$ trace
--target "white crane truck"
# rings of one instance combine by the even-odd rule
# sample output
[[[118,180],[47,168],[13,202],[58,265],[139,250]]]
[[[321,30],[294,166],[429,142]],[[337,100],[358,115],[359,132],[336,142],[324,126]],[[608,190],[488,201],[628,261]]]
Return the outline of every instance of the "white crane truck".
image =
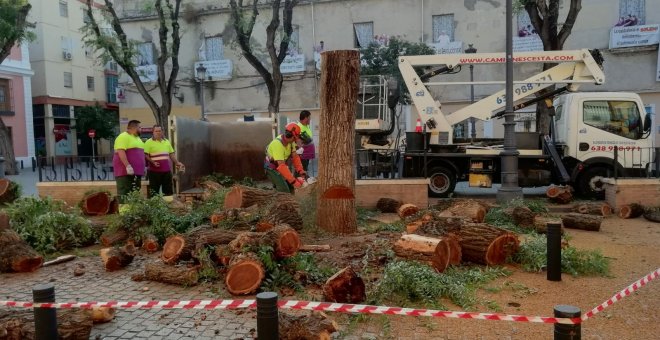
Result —
[[[640,96],[634,93],[612,92],[575,92],[581,84],[603,84],[606,78],[602,70],[602,57],[599,51],[583,49],[572,51],[556,51],[522,52],[514,54],[514,63],[552,63],[556,65],[547,70],[520,81],[514,81],[513,97],[515,110],[534,104],[548,106],[553,112],[550,136],[541,136],[537,133],[518,134],[518,148],[519,183],[521,187],[545,186],[552,184],[570,184],[583,196],[597,197],[604,195],[602,179],[616,173],[625,176],[643,176],[653,169],[653,139],[649,137],[652,127],[651,115],[646,112]],[[451,194],[458,180],[469,180],[470,186],[487,187],[500,181],[502,148],[477,146],[471,143],[453,143],[453,126],[469,118],[488,120],[502,116],[505,105],[505,90],[500,91],[447,115],[441,109],[441,102],[431,95],[430,86],[457,85],[503,85],[505,81],[449,81],[427,82],[432,76],[460,72],[461,65],[480,64],[501,64],[506,61],[503,53],[399,56],[399,68],[419,118],[430,136],[419,150],[406,149],[403,155],[403,177],[429,177],[429,196],[446,197]],[[542,96],[533,96],[540,91],[554,85],[555,89]],[[416,68],[433,69],[423,74],[418,74]],[[356,128],[367,126],[364,121],[358,120]],[[616,153],[618,160],[612,160]]]

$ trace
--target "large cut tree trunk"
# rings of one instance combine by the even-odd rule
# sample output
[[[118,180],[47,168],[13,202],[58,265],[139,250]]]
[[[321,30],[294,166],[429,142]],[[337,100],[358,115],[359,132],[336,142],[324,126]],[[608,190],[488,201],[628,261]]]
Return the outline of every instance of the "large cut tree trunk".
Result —
[[[265,276],[265,269],[262,262],[261,262],[256,254],[252,253],[241,253],[233,256],[230,260],[225,278],[226,289],[233,295],[240,295],[251,294],[257,290]]]
[[[266,232],[248,232],[240,233],[234,240],[229,243],[229,248],[235,253],[240,252],[245,248],[261,246],[271,246],[274,252],[274,256],[278,259],[287,258],[296,255],[301,246],[299,234],[293,229],[286,225],[278,225]]]
[[[92,318],[92,311],[85,309],[57,309],[57,338],[63,340],[67,339],[72,340],[89,339],[93,325]],[[0,310],[0,339],[7,340],[30,340],[35,339],[34,311],[25,309],[24,310]]]
[[[396,255],[407,259],[411,259],[424,262],[430,264],[437,272],[441,273],[450,265],[451,249],[448,239],[444,237],[434,238],[412,234],[402,235],[394,244],[393,249]],[[459,255],[459,263],[460,261],[460,253]]]
[[[626,219],[635,218],[641,216],[644,212],[644,207],[641,205],[636,203],[632,203],[627,205],[623,205],[619,210],[618,216],[621,218]]]
[[[261,221],[262,224],[268,224],[273,226],[282,224],[286,224],[297,230],[301,230],[303,226],[303,220],[298,207],[297,203],[285,201],[286,202],[279,202],[272,204]]]
[[[577,204],[573,207],[572,211],[577,213],[586,214],[597,215],[606,217],[612,214],[612,208],[605,202],[591,202],[587,203],[583,203]]]
[[[96,192],[86,195],[82,200],[81,206],[83,214],[90,216],[100,216],[105,215],[109,213],[112,200],[110,196],[107,192]]]
[[[115,271],[121,269],[125,267],[132,262],[134,257],[136,254],[136,250],[134,246],[128,243],[126,246],[119,248],[120,247],[107,248],[101,249],[99,253],[104,265],[106,271]]]
[[[519,245],[519,241],[516,235],[508,231],[490,226],[486,224],[466,224],[456,231],[462,251],[462,260],[487,265],[498,265],[504,263],[507,257],[515,253],[518,249]]]
[[[366,300],[366,292],[365,285],[361,277],[350,267],[346,267],[335,274],[327,280],[323,287],[324,296],[326,301],[344,303],[360,303]]]
[[[20,237],[17,233],[10,228],[9,217],[4,213],[0,213],[0,273],[11,272],[31,272],[37,270],[43,264],[43,257],[41,256],[24,241]]]
[[[108,232],[101,235],[100,241],[103,246],[108,247],[112,246],[127,240],[129,236],[127,231],[123,229],[119,229],[114,231]]]
[[[562,216],[562,222],[564,227],[574,229],[578,229],[590,231],[599,231],[603,217],[599,216],[583,214],[575,213],[570,213]]]
[[[144,276],[146,280],[185,286],[192,286],[198,284],[198,271],[196,267],[176,266],[167,265],[159,261],[156,262],[152,262],[145,265],[145,269]]]
[[[442,217],[461,216],[466,218],[474,222],[478,223],[482,223],[488,211],[489,206],[483,203],[477,201],[471,200],[467,200],[463,201],[458,201],[448,208],[440,213],[439,216]]]
[[[549,200],[555,203],[564,204],[571,202],[573,198],[572,192],[572,188],[569,186],[555,186],[553,185],[547,189],[546,194]]]
[[[298,205],[293,195],[286,193],[278,192],[270,190],[266,190],[237,185],[236,184],[225,196],[224,205],[224,209],[247,208],[256,205],[262,207],[277,202],[290,202],[298,208]]]
[[[338,50],[322,52],[322,68],[320,100],[321,106],[319,153],[319,174],[317,188],[317,192],[320,196],[317,202],[317,225],[321,228],[336,234],[349,234],[357,231],[357,224],[354,192],[355,188],[354,174],[355,112],[359,83],[360,57],[359,51],[353,50]],[[325,194],[336,192],[341,195]],[[346,190],[334,190],[339,187]]]
[[[207,245],[216,245],[227,244],[236,238],[238,232],[217,228],[212,228],[208,226],[200,226],[190,231],[186,234],[178,234],[169,237],[163,246],[163,250],[161,254],[161,260],[167,264],[175,264],[180,261],[185,261],[190,260],[196,255],[196,251],[200,250]]]

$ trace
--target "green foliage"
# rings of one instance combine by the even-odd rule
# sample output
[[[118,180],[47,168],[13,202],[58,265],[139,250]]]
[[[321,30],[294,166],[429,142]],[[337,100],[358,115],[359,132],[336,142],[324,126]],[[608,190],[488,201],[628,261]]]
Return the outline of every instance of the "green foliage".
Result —
[[[264,291],[276,291],[282,288],[291,288],[297,291],[302,291],[303,289],[302,285],[296,281],[284,262],[276,262],[273,253],[273,248],[268,246],[262,246],[255,251],[257,255],[264,265],[266,272],[266,278],[262,281],[261,290]]]
[[[232,176],[226,175],[222,173],[212,173],[212,174],[204,176],[200,179],[200,183],[207,180],[213,181],[225,187],[230,187],[236,184],[251,187],[257,187],[256,183],[254,179],[250,177],[245,177],[239,180],[234,179]]]
[[[398,67],[398,57],[408,55],[430,55],[435,54],[435,50],[424,43],[415,43],[395,38],[391,38],[387,46],[383,46],[373,43],[361,50],[362,55],[361,58],[362,65],[361,70],[361,75],[384,75],[392,77],[397,80],[401,93],[401,101],[405,103],[409,102],[409,95],[407,91],[407,87],[404,85],[402,77]]]
[[[303,291],[304,285],[311,284],[321,285],[331,276],[336,272],[335,268],[319,265],[316,261],[313,254],[299,253],[292,257],[276,261],[273,255],[273,248],[269,246],[263,246],[253,250],[262,262],[267,273],[261,287],[262,290],[266,290],[275,291],[280,288],[290,288],[299,291]]]
[[[380,223],[375,225],[371,225],[367,226],[366,231],[366,232],[370,233],[387,232],[401,232],[405,230],[405,222],[403,221],[395,221],[397,222],[389,223]]]
[[[379,211],[364,208],[362,207],[357,207],[356,212],[356,216],[357,224],[358,228],[367,228],[372,222],[371,218],[377,215]]]
[[[477,302],[475,290],[480,286],[499,277],[507,276],[511,274],[507,269],[493,267],[477,267],[461,268],[451,267],[441,274],[427,265],[410,261],[396,261],[388,264],[385,269],[383,277],[376,288],[374,295],[375,300],[390,297],[399,297],[411,302],[419,301],[429,306],[440,307],[440,298],[447,298],[460,307],[467,309],[473,308]]]
[[[211,251],[208,247],[203,247],[197,255],[197,259],[200,261],[199,278],[202,281],[212,282],[218,280],[220,276],[213,262],[210,257],[211,255]]]
[[[540,200],[525,200],[519,199],[510,201],[509,203],[501,206],[490,209],[485,217],[485,222],[501,228],[522,234],[535,233],[532,229],[528,229],[519,227],[515,224],[510,214],[506,213],[506,209],[514,207],[527,207],[533,212],[543,215],[547,215],[548,210],[544,202]]]
[[[13,229],[29,244],[40,253],[50,253],[63,250],[82,245],[91,239],[93,235],[89,221],[81,216],[78,210],[69,210],[63,201],[53,200],[49,197],[43,199],[31,197],[24,197],[9,205],[5,210],[10,218]]]
[[[602,255],[599,250],[579,250],[571,246],[562,249],[561,258],[562,272],[570,274],[574,276],[588,275],[607,276],[609,273],[610,260]],[[519,251],[514,255],[513,259],[516,263],[520,263],[525,271],[534,272],[539,272],[545,268],[547,261],[547,239],[545,235],[529,236],[521,245]]]
[[[109,140],[115,137],[115,129],[119,124],[118,117],[111,111],[103,109],[97,102],[94,106],[75,107],[76,126],[77,132],[86,134],[90,129],[94,129],[96,132],[95,140],[104,139]]]
[[[35,36],[33,32],[29,30],[29,25],[26,19],[31,7],[27,0],[0,0],[0,49],[3,53],[0,56],[0,63],[2,62],[13,46],[21,42],[34,40]]]

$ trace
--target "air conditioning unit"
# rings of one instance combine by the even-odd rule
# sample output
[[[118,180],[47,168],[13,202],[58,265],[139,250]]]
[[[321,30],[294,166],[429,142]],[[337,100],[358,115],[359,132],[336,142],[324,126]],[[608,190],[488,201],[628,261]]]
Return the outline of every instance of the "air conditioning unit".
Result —
[[[72,58],[72,56],[71,52],[65,51],[63,51],[62,54],[64,60],[71,60]]]

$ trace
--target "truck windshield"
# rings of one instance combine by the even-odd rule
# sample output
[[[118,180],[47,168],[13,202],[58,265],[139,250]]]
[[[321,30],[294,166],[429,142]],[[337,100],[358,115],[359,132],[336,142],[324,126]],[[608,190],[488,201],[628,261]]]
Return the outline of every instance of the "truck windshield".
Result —
[[[583,104],[583,119],[584,123],[599,129],[630,139],[638,139],[642,137],[643,132],[639,110],[635,102],[631,101],[611,101],[604,100],[600,101],[585,101]]]

